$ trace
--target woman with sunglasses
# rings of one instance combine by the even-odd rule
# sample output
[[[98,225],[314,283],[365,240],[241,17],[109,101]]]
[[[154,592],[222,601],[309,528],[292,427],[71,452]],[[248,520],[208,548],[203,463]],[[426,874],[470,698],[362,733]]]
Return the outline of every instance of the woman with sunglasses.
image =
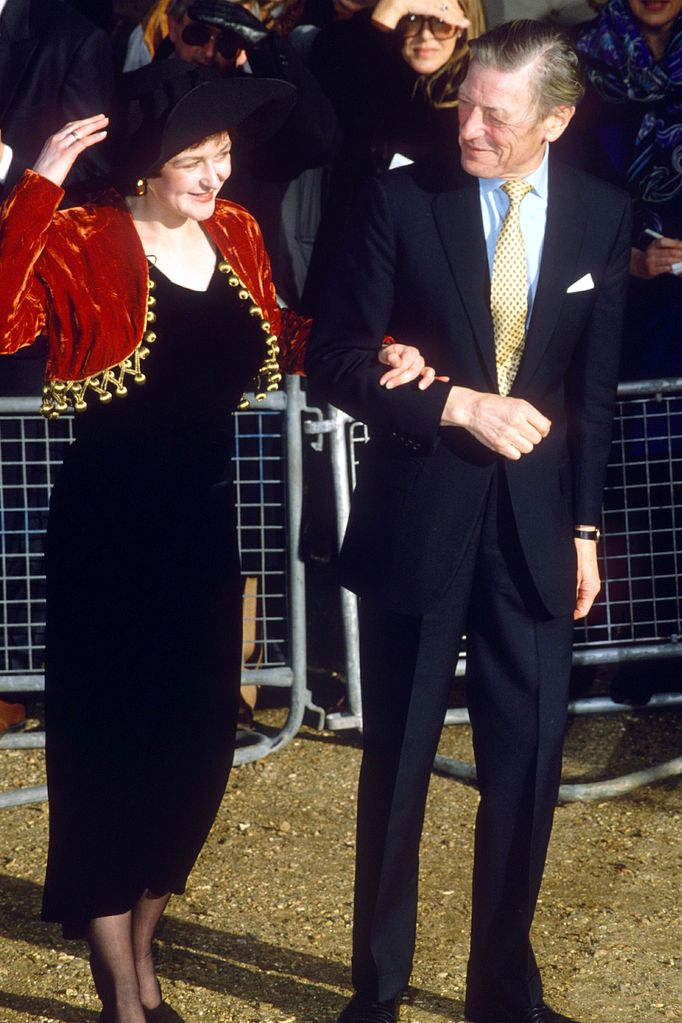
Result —
[[[177,60],[154,64],[127,75],[121,109],[112,123],[119,189],[106,192],[88,206],[59,211],[63,181],[80,153],[104,141],[110,124],[104,114],[70,123],[52,137],[0,210],[0,352],[14,352],[44,333],[49,343],[42,411],[49,419],[75,408],[75,438],[52,492],[46,548],[47,603],[46,718],[50,837],[42,917],[61,923],[65,937],[89,940],[93,978],[103,1005],[101,1023],[159,1023],[181,1019],[162,999],[150,952],[153,933],[172,893],[181,893],[219,807],[232,761],[241,666],[241,586],[230,463],[232,416],[246,389],[263,393],[276,387],[283,371],[299,371],[308,324],[278,306],[258,225],[244,209],[215,197],[231,171],[232,151],[269,137],[292,106],[294,90],[282,82],[251,79],[218,79]],[[420,375],[421,362],[401,375],[400,347],[381,355],[395,384]]]
[[[314,309],[316,296],[357,191],[368,178],[399,164],[436,157],[450,163],[456,159],[457,121],[457,88],[465,73],[468,54],[468,39],[479,35],[485,24],[479,0],[379,0],[375,8],[321,29],[312,47],[311,68],[332,102],[344,132],[344,144],[332,167],[328,193],[311,265],[305,297],[306,308]]]
[[[402,58],[418,77],[415,83],[415,94],[423,90],[430,106],[439,109],[456,107],[458,85],[462,78],[468,54],[467,39],[476,37],[485,27],[480,5],[462,0],[462,5],[450,3],[446,0],[380,0],[372,12],[372,21],[375,27],[386,32],[395,32],[401,41],[400,52]]]

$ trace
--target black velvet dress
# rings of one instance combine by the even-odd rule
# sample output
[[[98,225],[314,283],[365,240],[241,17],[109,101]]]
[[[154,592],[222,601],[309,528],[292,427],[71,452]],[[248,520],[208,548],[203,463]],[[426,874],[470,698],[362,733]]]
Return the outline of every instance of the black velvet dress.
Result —
[[[144,364],[146,383],[76,416],[76,437],[53,490],[46,547],[47,589],[46,715],[50,837],[43,917],[61,923],[66,937],[82,936],[89,918],[128,911],[145,890],[182,892],[189,872],[208,834],[225,788],[233,753],[241,658],[241,586],[230,457],[233,410],[264,358],[263,332],[217,270],[206,293],[179,287],[153,268],[157,337]]]

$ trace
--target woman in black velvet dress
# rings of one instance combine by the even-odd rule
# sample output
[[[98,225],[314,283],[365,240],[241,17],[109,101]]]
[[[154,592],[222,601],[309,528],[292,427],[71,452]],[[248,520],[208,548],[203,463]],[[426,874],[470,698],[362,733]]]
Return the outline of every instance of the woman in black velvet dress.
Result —
[[[13,352],[44,332],[49,349],[43,411],[50,417],[76,407],[76,437],[53,491],[46,548],[48,599],[46,678],[46,717],[50,836],[43,918],[60,922],[67,937],[87,937],[104,1023],[141,1023],[180,1019],[162,1000],[151,957],[151,937],[172,892],[181,893],[220,804],[232,759],[240,676],[241,586],[230,461],[232,414],[247,387],[262,391],[276,387],[281,370],[298,371],[307,324],[292,313],[279,311],[258,226],[245,209],[215,198],[230,172],[232,137],[259,142],[280,123],[294,99],[291,86],[261,79],[213,79],[181,61],[166,61],[127,76],[128,95],[119,120],[123,169],[142,174],[131,194],[109,191],[87,206],[58,212],[62,182],[81,151],[104,140],[109,119],[102,115],[71,123],[49,139],[35,164],[0,209],[0,352]],[[428,374],[412,350],[388,346],[375,370],[397,384]]]

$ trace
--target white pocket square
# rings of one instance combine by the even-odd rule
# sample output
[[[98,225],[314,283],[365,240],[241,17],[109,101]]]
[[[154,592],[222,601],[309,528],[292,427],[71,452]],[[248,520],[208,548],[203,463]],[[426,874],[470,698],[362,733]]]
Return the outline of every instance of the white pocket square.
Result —
[[[566,293],[574,293],[589,290],[594,288],[594,282],[590,273],[589,272],[568,287]]]

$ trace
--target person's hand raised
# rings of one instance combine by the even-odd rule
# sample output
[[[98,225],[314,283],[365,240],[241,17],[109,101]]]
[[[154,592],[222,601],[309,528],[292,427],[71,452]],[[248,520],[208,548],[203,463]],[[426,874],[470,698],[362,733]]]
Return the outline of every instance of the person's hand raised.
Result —
[[[457,0],[379,0],[372,12],[372,21],[381,27],[392,30],[397,27],[402,18],[411,14],[426,17],[434,18],[456,27],[460,33],[466,30],[470,23]]]
[[[37,173],[61,187],[77,158],[83,151],[104,140],[107,134],[106,128],[110,119],[102,113],[87,118],[69,122],[61,129],[47,139],[32,169]]]

